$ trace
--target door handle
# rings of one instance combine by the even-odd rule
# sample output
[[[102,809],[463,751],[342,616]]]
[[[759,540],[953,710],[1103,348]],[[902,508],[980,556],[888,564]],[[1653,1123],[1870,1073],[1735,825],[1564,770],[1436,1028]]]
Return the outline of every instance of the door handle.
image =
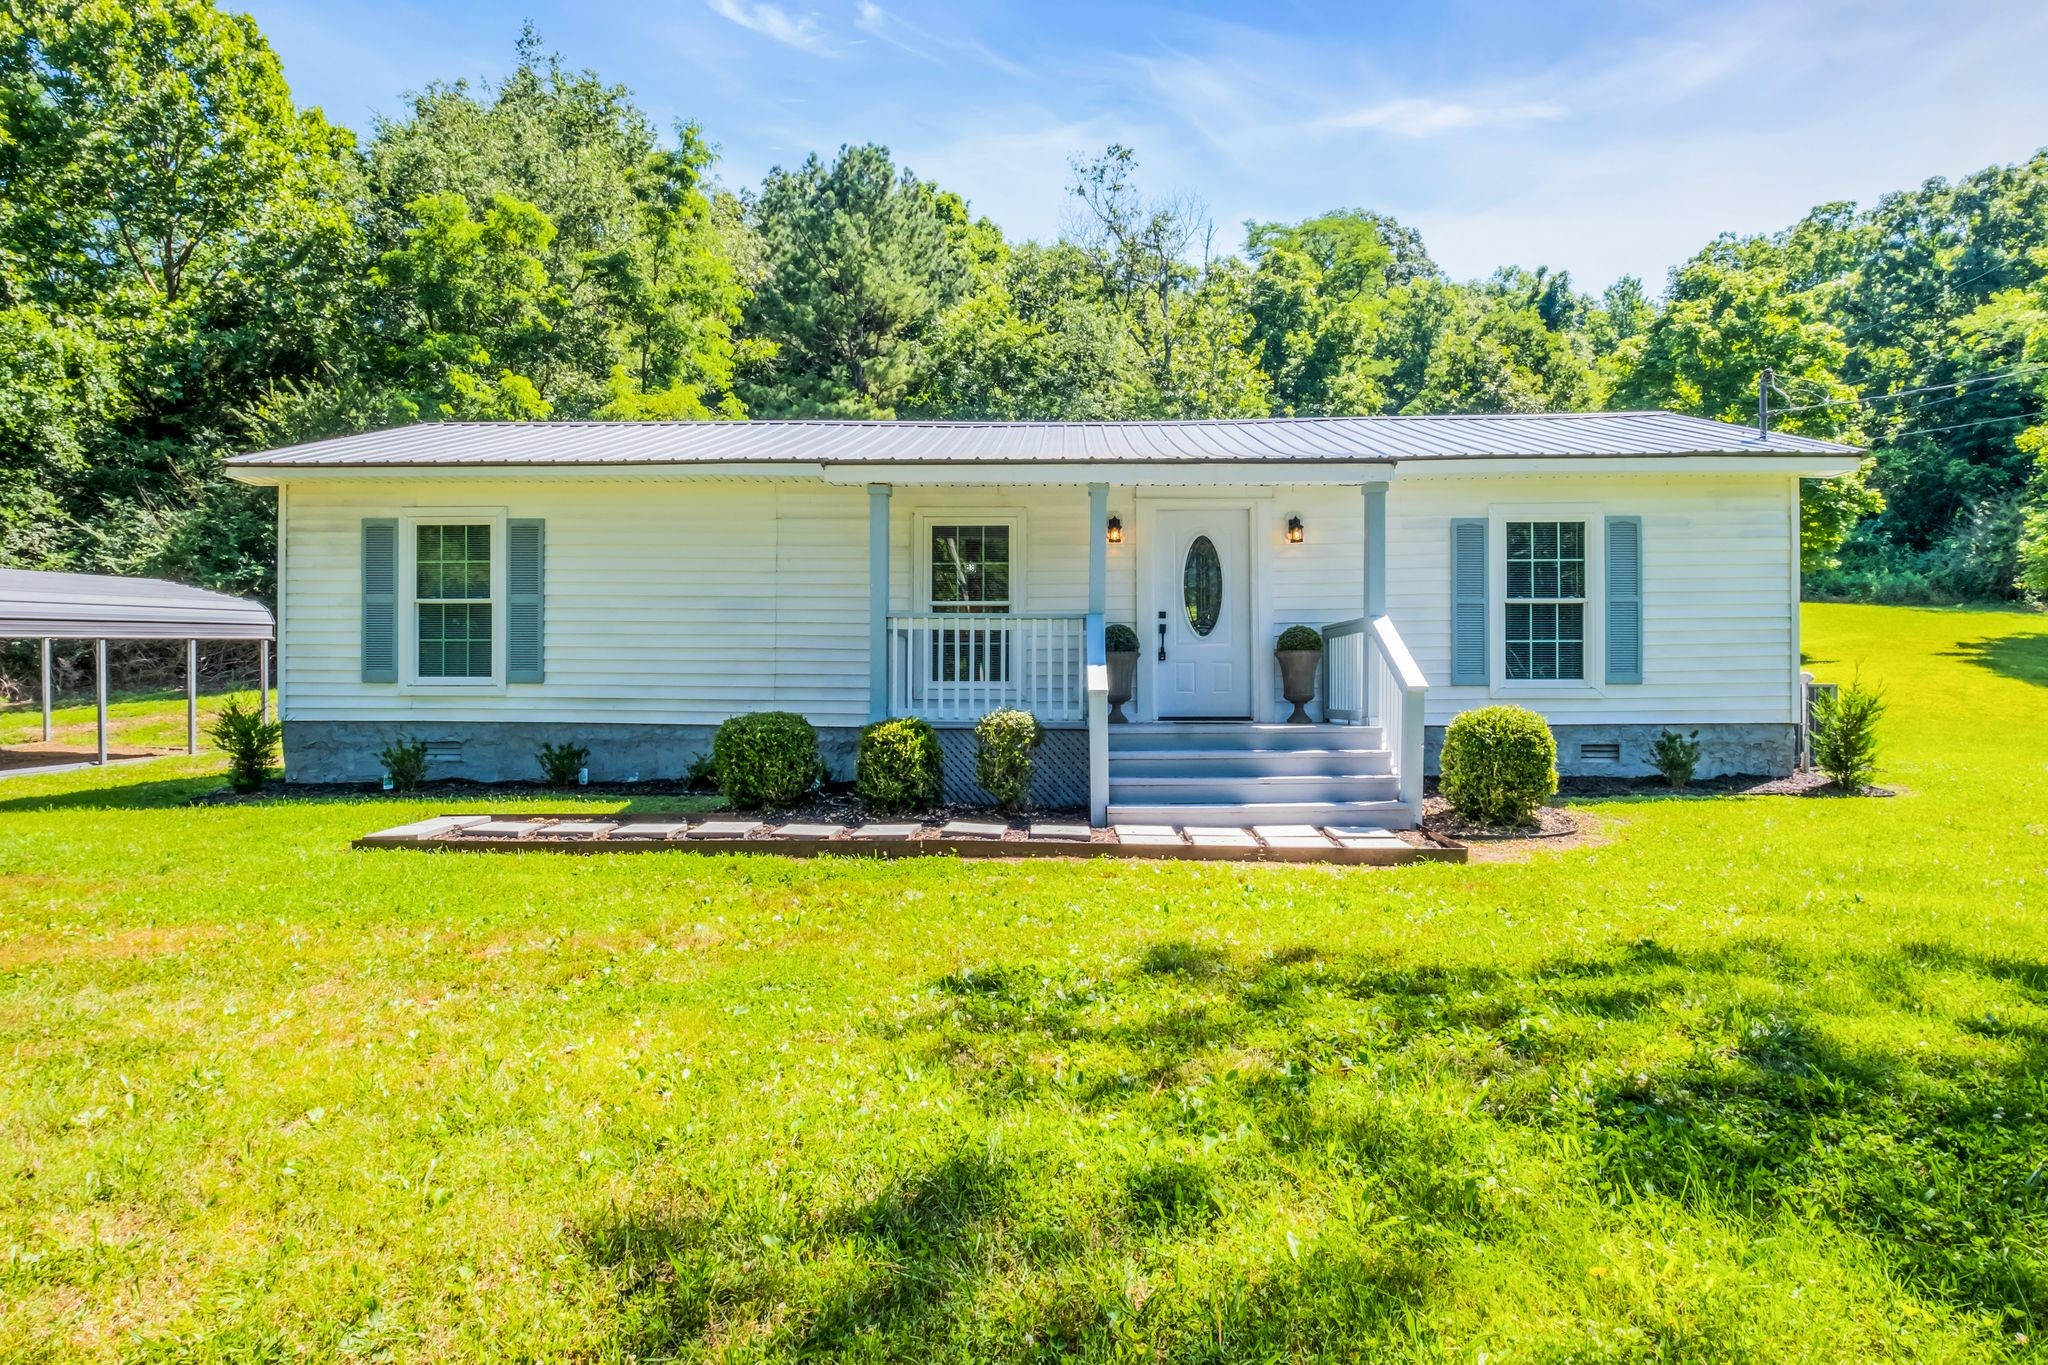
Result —
[[[1166,643],[1167,635],[1166,611],[1158,611],[1158,622],[1159,644],[1157,657],[1160,662],[1166,661],[1167,657]]]

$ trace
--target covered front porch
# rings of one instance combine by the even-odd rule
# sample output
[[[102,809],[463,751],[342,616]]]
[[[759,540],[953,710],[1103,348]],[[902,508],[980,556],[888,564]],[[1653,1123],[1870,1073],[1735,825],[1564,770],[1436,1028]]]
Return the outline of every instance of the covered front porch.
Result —
[[[1096,827],[1141,816],[1186,826],[1295,822],[1414,825],[1421,817],[1425,680],[1386,610],[1386,505],[1389,470],[1318,470],[1316,483],[1275,485],[1266,470],[1162,470],[1148,482],[1075,481],[1075,470],[986,469],[897,471],[891,481],[869,480],[869,719],[912,715],[934,723],[951,749],[968,750],[967,728],[990,711],[1014,707],[1034,713],[1085,777],[1086,807]],[[1311,728],[1276,726],[1289,712],[1272,652],[1280,630],[1293,624],[1317,628],[1326,643]],[[1126,727],[1111,723],[1108,627],[1128,626],[1139,639]],[[1168,765],[1122,737],[1158,727],[1206,738]],[[1153,798],[1175,791],[1189,798],[1172,810]]]

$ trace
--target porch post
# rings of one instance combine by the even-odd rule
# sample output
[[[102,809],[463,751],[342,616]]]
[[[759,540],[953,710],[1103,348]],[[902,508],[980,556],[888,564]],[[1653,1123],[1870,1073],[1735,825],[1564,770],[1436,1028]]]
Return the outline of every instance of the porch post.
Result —
[[[1360,661],[1361,725],[1378,724],[1381,718],[1380,699],[1377,694],[1377,670],[1373,664],[1376,647],[1373,620],[1386,613],[1386,483],[1382,481],[1363,484],[1364,519],[1363,593],[1366,628],[1361,644]]]
[[[1368,620],[1386,614],[1386,482],[1376,482],[1363,485],[1365,520],[1364,613]]]
[[[887,719],[889,711],[889,671],[887,619],[890,599],[889,570],[890,548],[890,485],[870,483],[869,488],[869,573],[870,599],[869,718],[871,722]]]
[[[1108,684],[1105,639],[1108,486],[1103,483],[1089,484],[1089,589],[1084,678],[1086,685],[1090,825],[1098,827],[1106,826],[1108,802]]]

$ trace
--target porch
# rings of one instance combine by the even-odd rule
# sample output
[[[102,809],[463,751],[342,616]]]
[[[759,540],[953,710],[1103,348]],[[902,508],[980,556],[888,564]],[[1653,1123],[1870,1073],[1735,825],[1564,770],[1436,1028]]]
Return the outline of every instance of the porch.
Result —
[[[1333,521],[1336,488],[1318,488],[1314,534],[1292,506],[1303,498],[1249,482],[1179,487],[1054,484],[917,484],[903,507],[890,484],[870,484],[870,720],[912,715],[939,726],[951,760],[970,742],[962,732],[993,709],[1019,708],[1086,743],[1086,803],[1093,825],[1152,823],[1191,828],[1289,824],[1415,826],[1421,815],[1425,682],[1386,609],[1386,482],[1353,483],[1341,490],[1356,513],[1350,527]],[[1282,711],[1271,653],[1279,628],[1314,625],[1326,640],[1314,727],[1275,725]],[[1140,633],[1132,725],[1111,724],[1107,629],[1116,622]]]

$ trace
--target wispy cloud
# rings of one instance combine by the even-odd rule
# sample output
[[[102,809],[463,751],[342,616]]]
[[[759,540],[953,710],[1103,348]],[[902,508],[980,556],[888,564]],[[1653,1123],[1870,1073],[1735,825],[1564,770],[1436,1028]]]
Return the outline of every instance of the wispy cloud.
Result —
[[[1474,128],[1497,127],[1555,120],[1564,116],[1564,109],[1549,103],[1516,103],[1487,106],[1458,101],[1408,97],[1389,100],[1325,117],[1318,122],[1324,128],[1379,131],[1410,138],[1426,138]]]
[[[930,62],[941,63],[951,58],[962,58],[997,70],[1014,77],[1025,78],[1033,74],[1029,69],[973,38],[950,35],[919,24],[886,10],[875,0],[857,0],[855,28],[908,54]]]
[[[766,0],[706,0],[710,9],[727,20],[779,43],[816,55],[831,56],[837,54],[821,29],[816,14],[793,15],[779,5]],[[865,3],[862,7],[863,16],[869,8],[879,8]]]

